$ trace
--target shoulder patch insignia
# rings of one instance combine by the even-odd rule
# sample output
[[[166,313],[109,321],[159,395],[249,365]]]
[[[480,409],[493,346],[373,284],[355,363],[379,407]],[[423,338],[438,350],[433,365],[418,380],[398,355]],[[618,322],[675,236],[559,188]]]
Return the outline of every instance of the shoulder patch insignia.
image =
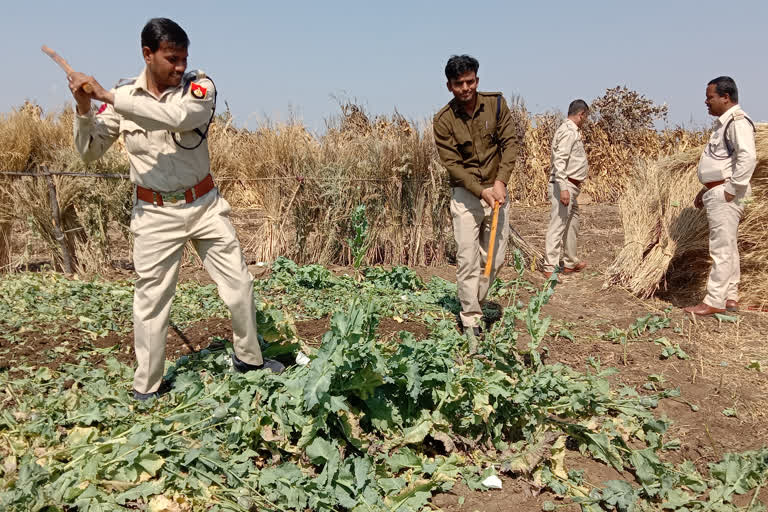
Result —
[[[103,103],[100,107],[97,112],[97,115],[103,113],[107,108],[108,103]]]
[[[198,99],[204,99],[207,93],[207,89],[197,83],[193,82],[190,85],[190,89],[192,96]]]

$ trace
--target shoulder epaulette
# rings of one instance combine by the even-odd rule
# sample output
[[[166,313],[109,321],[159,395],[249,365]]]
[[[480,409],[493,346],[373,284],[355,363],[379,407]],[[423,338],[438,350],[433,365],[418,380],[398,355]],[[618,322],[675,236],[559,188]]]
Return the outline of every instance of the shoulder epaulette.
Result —
[[[115,86],[116,89],[125,86],[129,85],[133,85],[136,81],[136,78],[124,78],[119,80]]]
[[[503,94],[500,92],[478,92],[478,95],[486,96],[491,97],[500,96]]]
[[[441,109],[436,113],[433,119],[435,121],[437,121],[446,111],[450,110],[450,103],[448,103]]]

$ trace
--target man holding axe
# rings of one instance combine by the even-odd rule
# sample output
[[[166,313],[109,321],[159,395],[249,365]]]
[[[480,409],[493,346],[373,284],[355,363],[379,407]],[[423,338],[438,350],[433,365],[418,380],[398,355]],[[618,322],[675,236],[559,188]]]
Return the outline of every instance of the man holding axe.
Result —
[[[133,306],[135,352],[138,364],[134,377],[134,397],[140,401],[159,395],[170,389],[170,383],[163,381],[166,341],[171,303],[175,292],[184,243],[192,240],[207,270],[217,285],[220,296],[232,313],[234,352],[232,356],[235,370],[242,371],[266,369],[278,373],[284,368],[278,361],[263,360],[257,335],[252,277],[247,268],[239,242],[229,218],[230,206],[219,194],[211,177],[207,133],[215,111],[216,91],[212,80],[199,71],[186,72],[189,40],[184,30],[170,19],[154,18],[147,23],[141,33],[142,53],[146,66],[137,78],[119,83],[113,90],[106,90],[91,76],[68,70],[68,82],[78,107],[73,127],[75,144],[84,161],[92,161],[103,155],[119,135],[123,135],[130,163],[130,173],[134,188],[134,203],[131,219],[131,229],[134,236],[133,260],[137,276]],[[96,114],[91,109],[92,99],[104,103]]]
[[[451,209],[454,233],[457,244],[457,277],[458,295],[461,305],[460,319],[464,333],[470,338],[470,347],[481,334],[482,304],[487,296],[490,284],[503,263],[509,231],[509,203],[506,185],[511,175],[522,141],[513,126],[509,109],[501,93],[477,92],[479,62],[470,55],[451,56],[445,68],[448,89],[455,97],[435,115],[433,122],[435,140],[440,158],[449,173],[452,190]],[[490,260],[487,275],[481,276],[482,269]]]

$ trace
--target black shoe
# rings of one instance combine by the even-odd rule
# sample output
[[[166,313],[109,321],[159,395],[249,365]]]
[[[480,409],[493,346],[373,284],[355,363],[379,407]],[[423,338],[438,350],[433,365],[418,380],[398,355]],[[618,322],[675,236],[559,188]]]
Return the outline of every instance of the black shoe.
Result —
[[[233,366],[237,372],[242,373],[260,370],[268,370],[276,374],[280,374],[286,368],[283,364],[275,360],[269,359],[264,359],[262,365],[254,365],[243,362],[232,352],[232,358]]]
[[[140,401],[145,401],[151,398],[156,398],[161,396],[167,393],[172,389],[172,385],[169,381],[163,380],[157,390],[153,392],[145,393],[141,393],[133,389],[133,398]]]

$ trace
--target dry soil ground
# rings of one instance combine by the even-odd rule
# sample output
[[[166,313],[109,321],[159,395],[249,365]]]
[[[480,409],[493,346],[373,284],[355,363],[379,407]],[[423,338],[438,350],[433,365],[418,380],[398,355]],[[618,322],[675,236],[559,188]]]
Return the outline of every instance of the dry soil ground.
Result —
[[[545,310],[553,319],[553,332],[565,328],[574,334],[575,342],[559,337],[548,342],[548,362],[559,361],[575,367],[584,367],[587,358],[592,357],[619,370],[615,380],[641,389],[651,375],[662,381],[661,386],[681,388],[681,400],[664,400],[657,411],[674,421],[670,438],[678,437],[682,441],[681,451],[669,453],[670,460],[691,459],[703,470],[709,462],[720,459],[724,453],[758,448],[768,443],[768,382],[768,313],[740,312],[737,323],[722,323],[712,318],[694,319],[684,314],[680,308],[699,299],[686,289],[666,290],[664,299],[641,300],[618,288],[603,290],[604,272],[623,242],[617,207],[604,205],[583,206],[581,252],[590,265],[582,273],[565,277]],[[538,493],[523,479],[503,479],[503,489],[484,492],[472,491],[459,483],[453,491],[436,497],[434,505],[447,511],[540,511],[542,502],[554,497]],[[673,343],[678,343],[691,359],[661,358],[662,347],[653,342],[655,335],[646,335],[623,346],[602,338],[613,327],[626,329],[639,317],[649,314],[664,315],[666,310],[672,325],[662,333]],[[168,343],[168,359],[206,347],[214,336],[231,337],[230,326],[226,320],[212,319],[191,326],[183,331],[170,331]],[[535,245],[543,246],[548,212],[541,208],[514,207],[511,223],[522,236]],[[596,485],[611,479],[633,477],[616,473],[612,468],[586,459],[573,451],[566,460],[569,465],[586,469],[586,481]],[[13,358],[28,357],[32,363],[54,341],[31,334],[26,337],[23,352],[15,351]],[[309,341],[318,340],[328,325],[328,319],[297,322],[298,335]],[[427,333],[424,326],[415,322],[398,323],[385,318],[379,329],[383,335],[407,329],[422,339]],[[120,345],[120,358],[129,363],[133,360],[131,337],[111,335],[96,342],[100,346]],[[416,269],[425,278],[435,275],[455,281],[453,266]],[[131,277],[130,267],[125,248],[111,275],[116,278]],[[182,278],[210,282],[205,272],[192,264],[183,267]],[[246,217],[234,217],[241,239],[247,239],[250,225]],[[525,277],[539,286],[543,281],[542,275],[534,273]],[[264,277],[264,267],[252,267],[255,277]],[[752,361],[760,361],[763,371],[749,367]],[[768,490],[764,490],[758,500],[768,503]],[[725,409],[736,410],[736,416],[723,415]],[[512,269],[504,269],[502,277],[514,275]],[[579,510],[574,504],[563,510]],[[48,364],[57,365],[63,360],[58,359]],[[77,346],[77,338],[73,335],[71,341]],[[699,406],[695,412],[689,404]]]

